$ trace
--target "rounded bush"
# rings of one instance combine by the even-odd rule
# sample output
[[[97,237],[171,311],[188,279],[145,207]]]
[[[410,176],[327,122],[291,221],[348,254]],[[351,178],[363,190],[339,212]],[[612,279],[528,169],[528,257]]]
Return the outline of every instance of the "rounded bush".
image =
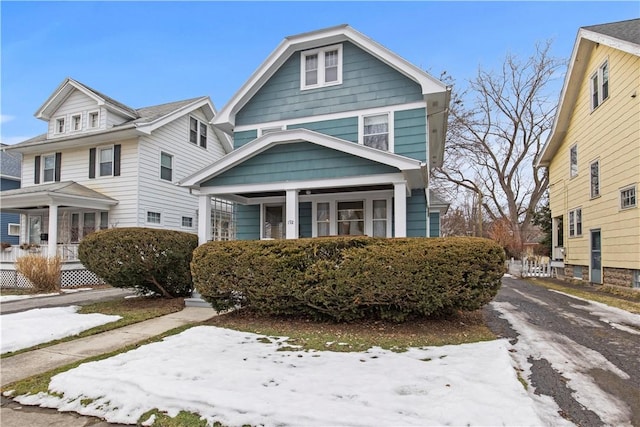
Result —
[[[364,318],[403,321],[415,316],[438,316],[458,310],[476,310],[490,301],[498,291],[504,271],[504,250],[491,240],[478,238],[410,238],[402,239],[346,238],[331,238],[263,241],[210,242],[195,249],[191,266],[195,289],[219,311],[237,307],[248,307],[262,314],[275,315],[309,315],[313,317],[338,321],[350,321]]]
[[[137,227],[104,229],[86,237],[80,242],[78,256],[83,265],[113,287],[134,288],[144,292],[150,291],[168,297],[189,296],[193,288],[190,269],[190,264],[193,251],[198,245],[198,239],[196,235],[185,232]]]

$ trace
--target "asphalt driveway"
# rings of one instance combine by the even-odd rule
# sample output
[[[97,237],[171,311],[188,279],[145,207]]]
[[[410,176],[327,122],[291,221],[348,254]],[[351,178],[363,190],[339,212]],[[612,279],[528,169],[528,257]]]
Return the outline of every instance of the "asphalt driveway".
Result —
[[[552,397],[560,408],[560,415],[579,426],[640,426],[640,320],[640,316],[600,304],[593,303],[535,285],[524,280],[505,277],[500,292],[494,301],[485,308],[485,315],[492,330],[501,337],[509,338],[513,345],[512,354],[516,362],[523,370],[522,374],[534,388],[537,395]]]

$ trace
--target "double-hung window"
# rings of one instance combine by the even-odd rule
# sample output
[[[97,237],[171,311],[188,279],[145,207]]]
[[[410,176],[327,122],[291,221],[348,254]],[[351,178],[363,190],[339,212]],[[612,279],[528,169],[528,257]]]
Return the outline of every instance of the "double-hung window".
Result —
[[[72,130],[75,131],[80,131],[82,128],[82,115],[78,114],[79,115],[73,115],[71,118],[71,122]]]
[[[599,177],[600,173],[599,166],[599,161],[597,160],[592,162],[590,166],[590,194],[591,198],[595,198],[600,196],[600,181]]]
[[[389,114],[386,113],[377,115],[363,117],[363,122],[362,141],[363,145],[385,151],[389,151]]]
[[[56,164],[55,154],[43,156],[43,182],[54,182],[55,178],[55,162]]]
[[[620,191],[620,195],[621,209],[633,208],[637,206],[637,200],[636,185],[624,188]]]
[[[609,72],[608,61],[605,61],[591,77],[591,96],[592,110],[597,107],[609,97]]]
[[[301,88],[302,90],[334,85],[342,83],[342,45],[335,45],[322,48],[301,52]]]
[[[88,115],[88,127],[93,129],[94,128],[98,128],[99,126],[99,112],[95,111],[97,112],[90,112]]]
[[[207,124],[193,117],[190,117],[189,140],[192,143],[197,145],[199,144],[203,148],[207,148]]]
[[[162,180],[172,181],[172,170],[173,156],[165,152],[161,152],[160,171],[160,176]]]
[[[574,145],[570,147],[570,178],[572,178],[578,175],[578,153],[577,144]]]
[[[569,237],[577,237],[582,235],[582,220],[581,207],[573,210],[569,211]]]
[[[99,176],[109,176],[113,175],[113,150],[112,146],[107,148],[99,148]]]
[[[337,203],[338,235],[364,235],[364,227],[365,223],[364,210],[364,201],[346,201]]]
[[[61,118],[56,119],[55,124],[55,130],[54,128],[55,133],[60,134],[65,132],[65,118],[63,117]]]

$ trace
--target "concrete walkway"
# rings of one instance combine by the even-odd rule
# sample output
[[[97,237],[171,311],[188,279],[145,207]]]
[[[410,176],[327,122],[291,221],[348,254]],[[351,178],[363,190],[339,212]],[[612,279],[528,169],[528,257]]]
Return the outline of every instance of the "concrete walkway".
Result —
[[[1,359],[1,372],[0,381],[3,388],[10,383],[52,370],[52,369],[91,357],[111,352],[153,337],[180,326],[201,322],[210,319],[217,314],[212,308],[194,307],[187,307],[181,311],[166,315],[110,331]],[[56,425],[72,427],[110,425],[99,420],[71,414],[65,414],[52,410],[22,406],[3,397],[0,418],[1,427],[46,426]]]

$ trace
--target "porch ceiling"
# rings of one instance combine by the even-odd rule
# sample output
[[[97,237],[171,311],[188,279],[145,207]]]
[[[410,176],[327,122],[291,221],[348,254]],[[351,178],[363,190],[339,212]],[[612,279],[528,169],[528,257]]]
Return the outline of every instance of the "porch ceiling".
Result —
[[[66,181],[32,186],[0,192],[0,210],[7,212],[22,212],[54,205],[60,207],[73,207],[104,210],[108,210],[112,206],[118,204],[118,201],[101,193],[79,184],[73,181]]]

